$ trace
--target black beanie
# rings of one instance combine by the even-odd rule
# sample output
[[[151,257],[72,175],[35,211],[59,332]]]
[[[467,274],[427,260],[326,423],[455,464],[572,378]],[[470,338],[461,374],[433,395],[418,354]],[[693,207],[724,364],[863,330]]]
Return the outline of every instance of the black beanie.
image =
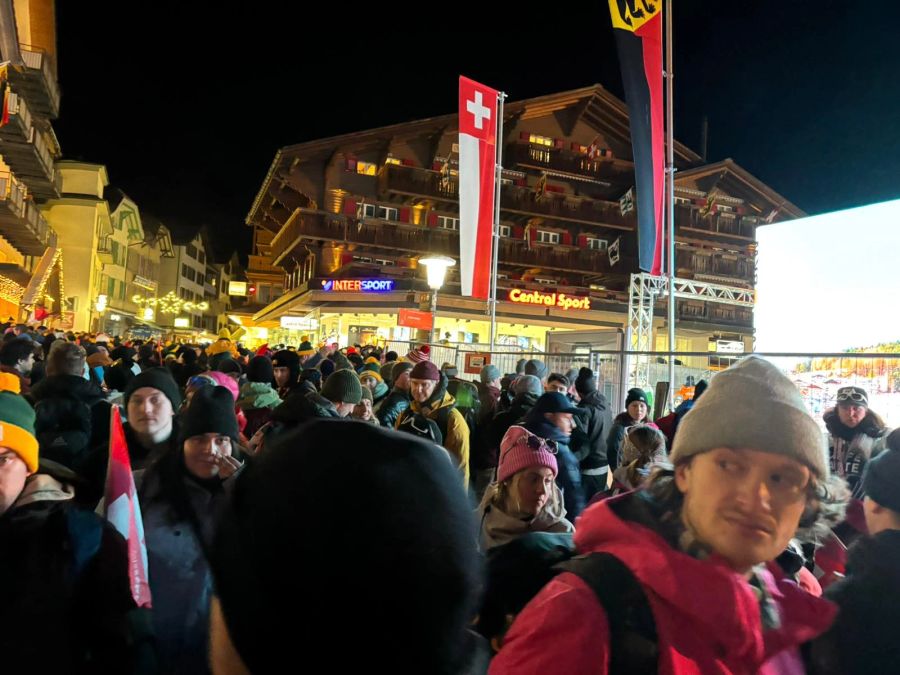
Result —
[[[171,402],[173,410],[177,411],[182,401],[181,395],[178,386],[167,368],[156,367],[145,370],[131,379],[124,390],[124,402],[127,410],[128,403],[131,396],[138,388],[149,387],[161,391]]]
[[[178,355],[181,357],[184,364],[189,365],[197,362],[197,354],[194,348],[186,345],[181,347],[178,351]]]
[[[300,359],[296,352],[286,350],[282,350],[275,353],[272,358],[272,362],[273,368],[281,367],[288,368],[290,373],[290,382],[296,382],[300,372]]]
[[[633,388],[628,391],[626,399],[625,407],[627,408],[632,402],[640,401],[649,406],[648,400],[645,391],[639,388]]]
[[[259,382],[272,384],[274,380],[274,375],[272,362],[267,356],[255,356],[249,363],[247,374],[249,382]]]
[[[326,379],[336,370],[336,366],[333,360],[328,359],[324,359],[317,365],[324,379]]]
[[[466,641],[466,626],[477,611],[483,569],[468,524],[471,518],[465,494],[445,451],[419,438],[361,422],[318,419],[278,438],[266,452],[248,462],[236,480],[211,548],[210,565],[229,636],[249,671],[257,673],[277,672],[294,653],[340,651],[342,672],[370,671],[372,663],[390,664],[392,674],[463,672],[461,665],[473,653]],[[322,476],[340,476],[342,491],[367,495],[365,528],[334,528],[334,523],[359,520],[359,505],[352,500],[333,500],[333,485]],[[300,606],[317,618],[301,631],[280,617]],[[346,650],[347,606],[354,606],[354,623],[367,628],[356,632],[354,649]],[[297,560],[308,561],[316,570],[316,584],[295,572]],[[285,537],[284,523],[304,521],[304,536]],[[357,453],[321,452],[324,447],[365,448]],[[330,504],[328,518],[308,518],[325,503]],[[354,550],[354,556],[331,555],[321,547],[328,540],[328,550]]]
[[[596,391],[597,389],[596,382],[593,371],[589,368],[583,366],[578,372],[578,374],[575,380],[575,387],[578,394],[583,396]]]
[[[221,386],[203,386],[194,393],[187,408],[180,416],[179,443],[193,436],[209,433],[215,433],[227,435],[237,442],[239,438],[238,424],[234,408],[234,397],[229,390]]]

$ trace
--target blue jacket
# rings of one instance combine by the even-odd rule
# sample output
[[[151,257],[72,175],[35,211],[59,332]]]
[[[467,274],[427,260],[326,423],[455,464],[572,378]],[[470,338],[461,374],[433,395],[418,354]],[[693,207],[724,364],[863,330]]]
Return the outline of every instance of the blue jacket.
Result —
[[[558,447],[557,456],[558,470],[556,481],[563,493],[564,504],[566,511],[566,518],[573,524],[585,507],[585,498],[581,478],[580,463],[569,447],[569,436],[564,435],[559,429],[544,418],[542,413],[536,412],[532,409],[527,415],[523,426],[532,433],[542,438],[555,441]]]

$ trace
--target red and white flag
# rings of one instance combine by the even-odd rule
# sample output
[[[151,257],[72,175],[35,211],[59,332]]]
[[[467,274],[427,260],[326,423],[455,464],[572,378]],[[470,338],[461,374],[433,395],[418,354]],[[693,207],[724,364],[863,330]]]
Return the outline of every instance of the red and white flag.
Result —
[[[487,300],[489,294],[492,259],[497,132],[498,91],[461,76],[459,83],[459,174],[461,291],[463,295]]]
[[[105,516],[127,541],[129,576],[132,595],[138,607],[151,607],[151,597],[149,584],[147,551],[139,502],[133,478],[120,412],[117,406],[112,407],[108,469],[105,490]]]

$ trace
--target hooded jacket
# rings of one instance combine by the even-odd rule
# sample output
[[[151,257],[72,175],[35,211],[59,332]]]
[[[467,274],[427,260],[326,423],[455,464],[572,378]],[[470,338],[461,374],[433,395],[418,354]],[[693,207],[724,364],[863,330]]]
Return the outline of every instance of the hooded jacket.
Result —
[[[610,407],[605,397],[599,391],[592,391],[581,398],[578,407],[582,409],[581,423],[572,434],[571,448],[579,462],[582,470],[597,469],[608,465],[606,440],[612,426],[612,417]]]
[[[897,563],[900,558],[900,530],[887,530],[870,537],[861,538],[848,552],[847,577],[828,588],[825,596],[837,603],[839,610],[837,618],[829,631],[814,642],[812,650],[812,667],[809,672],[815,675],[857,675],[896,672],[900,659],[900,644],[897,640],[897,628],[900,624],[900,567]]]
[[[73,502],[74,490],[49,475],[38,473],[29,478],[17,500],[0,518],[0,593],[0,619],[3,625],[0,642],[5,672],[119,673],[132,662],[128,616],[134,609],[129,582],[126,543],[111,525],[92,512],[77,508]]]
[[[563,505],[562,494],[557,485],[553,484],[554,494],[551,495],[543,509],[533,518],[520,518],[505,511],[493,503],[499,487],[497,483],[493,483],[487,488],[478,510],[480,522],[480,541],[482,549],[486,551],[497,546],[501,546],[529,532],[574,533],[574,526],[565,518],[566,511]]]
[[[767,675],[790,672],[782,668],[795,655],[797,647],[824,631],[837,613],[833,603],[811,596],[790,581],[777,580],[764,570],[758,572],[778,618],[779,626],[764,631],[759,596],[747,580],[715,557],[701,560],[678,551],[659,533],[624,516],[631,509],[643,509],[641,493],[631,493],[590,506],[580,521],[574,540],[578,553],[609,552],[627,566],[644,590],[656,625],[659,673],[716,675],[761,673]],[[563,572],[542,589],[517,617],[490,669],[490,675],[565,673],[569,675],[600,675],[608,672],[611,650],[608,618],[592,589],[578,576]]]
[[[259,382],[247,382],[240,388],[240,395],[237,401],[238,407],[245,411],[264,408],[273,409],[280,405],[282,401],[275,390],[269,383]]]
[[[862,477],[866,463],[885,449],[887,437],[890,431],[878,415],[869,409],[861,424],[851,429],[842,423],[835,408],[826,411],[823,416],[829,435],[829,454],[832,473],[846,479],[854,499],[863,499],[864,495]]]

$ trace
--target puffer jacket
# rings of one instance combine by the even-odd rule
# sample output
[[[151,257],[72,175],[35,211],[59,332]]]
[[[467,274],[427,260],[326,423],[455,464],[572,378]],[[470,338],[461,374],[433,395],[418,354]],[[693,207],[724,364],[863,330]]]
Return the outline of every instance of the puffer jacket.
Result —
[[[598,469],[608,465],[606,440],[612,426],[612,417],[609,403],[601,393],[594,391],[585,395],[577,405],[582,411],[581,418],[580,433],[573,432],[571,448],[579,462],[582,470]]]
[[[377,407],[375,414],[381,425],[389,428],[393,428],[401,414],[410,406],[410,401],[409,392],[395,387],[384,399]]]
[[[238,407],[245,411],[263,408],[273,409],[280,405],[282,401],[275,390],[270,384],[263,382],[247,382],[240,388],[240,396],[237,400]]]

